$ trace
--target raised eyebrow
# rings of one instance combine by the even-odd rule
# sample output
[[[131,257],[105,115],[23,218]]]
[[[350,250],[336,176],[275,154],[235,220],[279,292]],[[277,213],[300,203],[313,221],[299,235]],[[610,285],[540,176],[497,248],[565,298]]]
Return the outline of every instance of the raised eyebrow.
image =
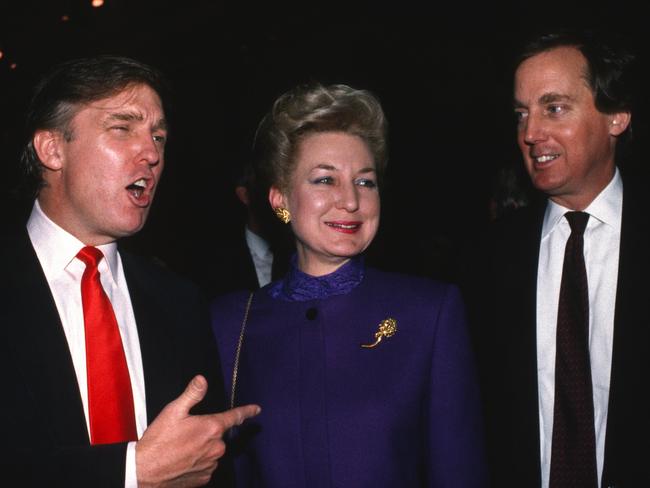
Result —
[[[552,93],[547,93],[543,95],[539,98],[539,104],[545,104],[558,102],[562,102],[573,101],[573,97],[568,95],[551,92]]]
[[[541,95],[538,101],[539,104],[544,105],[551,103],[562,102],[567,102],[574,101],[574,98],[568,95],[552,92]],[[513,102],[513,109],[526,109],[528,108],[524,103],[520,101],[515,99]]]
[[[332,165],[324,163],[320,163],[313,168],[315,170],[317,169],[333,171],[339,171],[337,170],[339,169]],[[372,167],[366,167],[359,170],[357,174],[361,174],[376,173],[376,169]]]
[[[335,166],[325,163],[320,163],[313,168],[314,170],[319,169],[334,171],[338,170],[337,169]]]

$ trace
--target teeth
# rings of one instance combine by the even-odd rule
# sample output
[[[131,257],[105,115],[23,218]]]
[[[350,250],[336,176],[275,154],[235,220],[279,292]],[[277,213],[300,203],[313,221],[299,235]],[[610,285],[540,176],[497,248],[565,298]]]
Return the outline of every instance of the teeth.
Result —
[[[328,223],[327,225],[338,228],[347,229],[354,229],[358,227],[358,225],[356,224],[342,224]]]
[[[138,200],[143,194],[146,188],[146,181],[143,177],[128,186],[127,189]]]
[[[536,162],[541,163],[547,162],[553,160],[557,158],[557,155],[544,155],[542,156],[541,156],[534,158]]]

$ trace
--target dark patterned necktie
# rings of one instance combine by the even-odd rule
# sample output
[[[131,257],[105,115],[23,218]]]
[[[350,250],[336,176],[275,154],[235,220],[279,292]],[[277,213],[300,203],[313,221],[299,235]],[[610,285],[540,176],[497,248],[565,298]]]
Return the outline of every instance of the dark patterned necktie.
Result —
[[[571,233],[566,245],[562,275],[558,313],[556,346],[555,391],[550,478],[550,488],[594,488],[598,487],[596,458],[593,397],[588,340],[589,334],[589,309],[587,277],[583,249],[583,234],[589,218],[588,214],[581,212],[569,212],[565,214],[571,228]]]

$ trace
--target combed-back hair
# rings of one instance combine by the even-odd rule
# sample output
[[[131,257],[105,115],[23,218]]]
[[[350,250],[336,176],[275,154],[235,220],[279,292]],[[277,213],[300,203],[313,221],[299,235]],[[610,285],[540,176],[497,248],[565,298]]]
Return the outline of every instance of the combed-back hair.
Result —
[[[119,56],[103,55],[94,57],[70,60],[57,65],[46,74],[36,85],[26,112],[25,125],[25,142],[21,157],[21,163],[30,190],[36,194],[43,185],[43,167],[33,145],[34,134],[39,130],[56,130],[61,132],[68,141],[72,136],[70,123],[77,112],[86,105],[115,95],[132,85],[144,84],[153,89],[161,99],[164,108],[169,90],[169,84],[160,71],[153,67],[133,59]]]
[[[253,147],[254,159],[256,170],[267,186],[275,186],[286,191],[295,166],[295,156],[299,143],[306,137],[314,133],[331,132],[341,132],[360,137],[366,144],[374,160],[378,180],[380,184],[387,162],[387,121],[380,103],[376,97],[368,91],[356,89],[346,85],[340,84],[325,86],[319,83],[312,83],[298,86],[280,96],[258,126]]]
[[[580,51],[586,60],[586,68],[585,79],[593,94],[596,108],[601,112],[608,114],[627,111],[632,112],[635,93],[633,67],[636,56],[616,38],[608,36],[593,30],[565,30],[556,32],[539,35],[529,40],[520,51],[516,59],[515,68],[519,66],[522,62],[538,54],[560,47],[573,47]]]

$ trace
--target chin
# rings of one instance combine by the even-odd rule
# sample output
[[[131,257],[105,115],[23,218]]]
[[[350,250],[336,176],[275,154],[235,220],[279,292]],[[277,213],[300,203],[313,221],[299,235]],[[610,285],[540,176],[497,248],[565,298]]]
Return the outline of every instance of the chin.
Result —
[[[135,223],[130,223],[130,225],[123,225],[117,226],[112,233],[115,238],[128,237],[135,234],[141,230],[144,225],[143,221]]]
[[[332,255],[342,259],[350,259],[362,253],[365,249],[365,247],[358,246],[352,247],[346,247],[348,246],[342,248],[332,249],[330,253]]]

